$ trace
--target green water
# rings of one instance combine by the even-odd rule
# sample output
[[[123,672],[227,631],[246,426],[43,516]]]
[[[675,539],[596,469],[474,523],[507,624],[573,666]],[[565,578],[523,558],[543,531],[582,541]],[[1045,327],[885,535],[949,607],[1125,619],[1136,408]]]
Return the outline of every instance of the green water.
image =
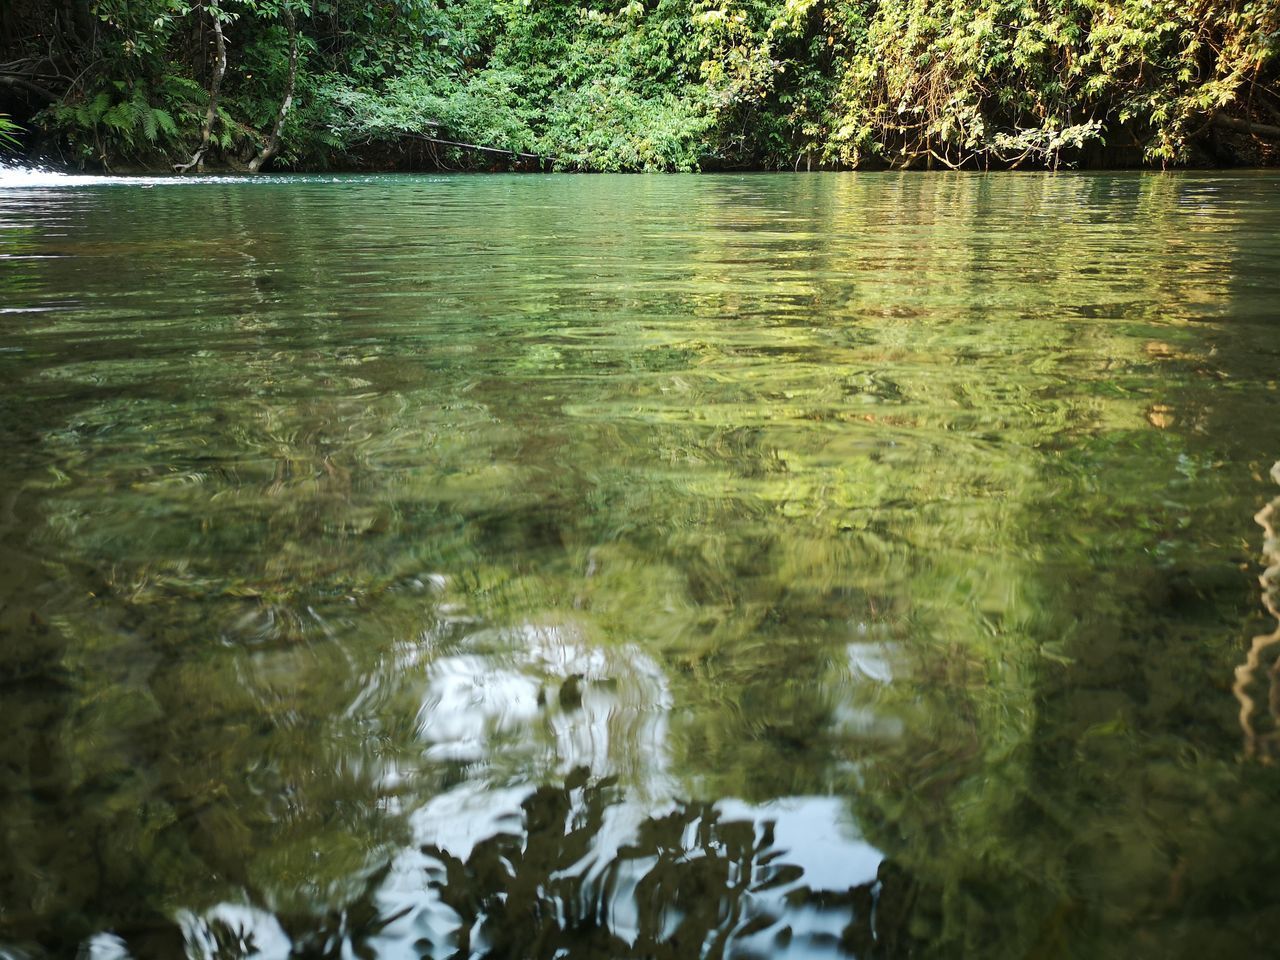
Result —
[[[1245,729],[1232,683],[1252,636],[1274,629],[1259,600],[1263,533],[1253,515],[1280,490],[1268,473],[1280,450],[1280,178],[1263,175],[1005,176],[418,177],[174,182],[0,178],[0,957],[190,957],[1245,957],[1271,955],[1280,934],[1280,797],[1266,656],[1240,690],[1256,703]]]

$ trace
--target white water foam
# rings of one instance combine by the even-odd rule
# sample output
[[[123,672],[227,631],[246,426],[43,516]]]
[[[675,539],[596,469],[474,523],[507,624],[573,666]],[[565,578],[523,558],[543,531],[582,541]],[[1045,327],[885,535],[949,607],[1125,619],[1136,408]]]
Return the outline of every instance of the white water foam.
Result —
[[[60,172],[46,167],[19,165],[0,162],[0,190],[33,188],[102,186],[121,186],[148,187],[219,183],[277,183],[299,179],[294,175],[238,175],[234,174],[189,176],[169,175],[121,176],[91,175]],[[308,181],[315,181],[315,177],[308,177]]]
[[[121,178],[63,173],[45,167],[18,165],[0,162],[0,189],[16,189],[36,187],[67,186],[86,186],[125,181],[151,183],[159,180],[159,178]]]

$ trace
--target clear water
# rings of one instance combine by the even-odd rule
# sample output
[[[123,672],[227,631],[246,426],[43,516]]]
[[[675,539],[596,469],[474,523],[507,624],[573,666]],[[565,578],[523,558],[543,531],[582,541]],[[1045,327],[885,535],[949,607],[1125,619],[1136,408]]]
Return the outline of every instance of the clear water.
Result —
[[[1269,472],[1280,453],[1280,177],[1258,174],[971,176],[437,177],[109,180],[0,172],[0,956],[174,957],[1083,957],[1268,956],[1280,936],[1280,828],[1269,646],[1237,677],[1252,637],[1276,629],[1259,599],[1263,532],[1253,515],[1280,491]]]

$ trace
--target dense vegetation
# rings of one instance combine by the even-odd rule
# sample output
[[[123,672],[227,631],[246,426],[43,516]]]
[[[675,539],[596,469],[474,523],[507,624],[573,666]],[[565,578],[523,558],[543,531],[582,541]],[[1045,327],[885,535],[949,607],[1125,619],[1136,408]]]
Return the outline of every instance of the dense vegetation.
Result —
[[[0,107],[32,129],[32,138],[77,164],[196,168],[208,163],[256,168],[273,160],[297,167],[491,164],[495,155],[443,147],[425,135],[543,156],[560,168],[594,170],[904,166],[994,166],[1120,163],[1267,162],[1280,142],[1280,5],[1267,0],[491,0],[9,0],[0,11]]]

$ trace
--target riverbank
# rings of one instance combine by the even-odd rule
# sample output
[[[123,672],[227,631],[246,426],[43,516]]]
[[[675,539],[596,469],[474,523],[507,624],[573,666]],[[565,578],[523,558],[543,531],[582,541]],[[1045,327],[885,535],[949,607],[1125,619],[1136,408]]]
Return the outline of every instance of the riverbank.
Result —
[[[1176,163],[1152,161],[1134,136],[1115,144],[1098,143],[1071,156],[1030,160],[973,157],[961,163],[944,163],[930,155],[895,164],[877,156],[859,164],[842,164],[799,158],[789,168],[766,162],[743,163],[709,155],[677,167],[650,163],[596,165],[589,157],[540,154],[482,144],[467,144],[442,138],[406,137],[318,155],[276,158],[261,169],[281,173],[565,172],[583,173],[730,172],[875,172],[888,170],[989,172],[1039,170],[1105,171],[1271,169],[1280,167],[1280,145],[1241,129],[1222,128],[1188,146],[1184,157]],[[70,173],[147,176],[200,173],[229,175],[253,173],[247,160],[219,152],[208,155],[195,167],[184,169],[167,157],[139,158],[71,158],[56,141],[47,140],[24,159],[19,152],[15,160]]]
[[[852,166],[818,163],[798,164],[788,170],[766,165],[731,165],[711,159],[680,170],[649,166],[598,170],[587,164],[574,164],[562,158],[529,154],[475,145],[431,144],[414,138],[311,159],[280,159],[258,171],[280,174],[479,173],[652,173],[675,172],[702,173],[817,173],[902,171],[923,172],[1024,172],[1054,170],[1098,173],[1156,171],[1264,170],[1280,168],[1280,153],[1267,143],[1242,132],[1231,132],[1215,140],[1213,150],[1194,149],[1184,162],[1177,164],[1153,164],[1136,147],[1107,149],[1104,145],[1073,161],[1063,161],[1056,168],[1042,163],[976,163],[946,165],[925,160],[898,168],[882,162]],[[150,164],[127,159],[113,162],[70,161],[62,152],[45,147],[30,157],[10,156],[9,167],[25,167],[73,175],[137,176],[254,175],[246,163],[214,154],[196,168],[181,171],[162,159]]]

